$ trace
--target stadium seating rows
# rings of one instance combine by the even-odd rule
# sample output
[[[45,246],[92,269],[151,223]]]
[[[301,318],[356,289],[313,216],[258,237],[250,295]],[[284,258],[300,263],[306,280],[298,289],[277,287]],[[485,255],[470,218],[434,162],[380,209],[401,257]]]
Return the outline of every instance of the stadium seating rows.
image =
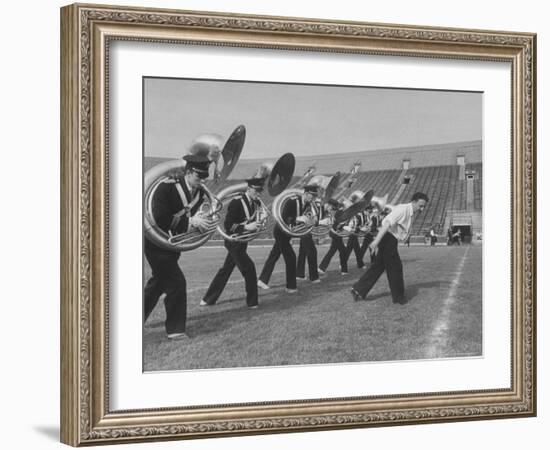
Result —
[[[459,165],[444,165],[442,166],[420,167],[405,170],[376,170],[364,172],[360,172],[356,183],[340,192],[340,198],[347,198],[353,191],[360,190],[364,192],[370,189],[375,190],[375,195],[381,197],[388,193],[388,202],[393,200],[397,203],[409,202],[414,192],[421,191],[427,194],[430,199],[428,206],[413,224],[412,235],[424,235],[433,225],[437,231],[442,232],[446,213],[447,210],[466,210],[466,182],[459,179]],[[482,163],[467,164],[467,171],[474,171],[476,175],[474,181],[474,208],[480,211],[482,207]],[[218,192],[228,186],[243,182],[243,180],[227,180],[217,185],[208,181],[207,186],[214,192]],[[271,237],[271,231],[274,221],[270,216],[267,228],[261,237]],[[154,158],[145,158],[145,165],[146,169],[163,160]],[[262,198],[269,207],[272,201],[267,192],[263,192]],[[402,185],[406,176],[409,184]],[[401,188],[401,193],[395,200],[394,198]],[[299,177],[294,177],[292,184],[297,181]],[[347,174],[342,179],[345,185]]]

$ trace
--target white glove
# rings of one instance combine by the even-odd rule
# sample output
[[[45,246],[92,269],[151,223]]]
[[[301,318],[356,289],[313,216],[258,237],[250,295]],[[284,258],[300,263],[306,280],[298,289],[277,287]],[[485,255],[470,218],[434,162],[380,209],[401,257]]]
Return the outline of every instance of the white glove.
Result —
[[[354,228],[348,225],[347,225],[343,227],[342,228],[342,229],[348,232],[351,232],[353,229]]]
[[[329,218],[325,218],[318,221],[319,225],[326,226],[331,224],[331,219]]]
[[[208,224],[207,220],[202,217],[197,215],[190,218],[189,221],[190,226],[194,228],[198,228],[201,230],[208,228]]]
[[[308,219],[306,216],[299,216],[296,218],[296,222],[305,223],[309,220]]]
[[[244,229],[247,231],[251,231],[253,232],[258,230],[259,226],[260,225],[256,222],[252,222],[248,224],[246,224],[244,225]]]

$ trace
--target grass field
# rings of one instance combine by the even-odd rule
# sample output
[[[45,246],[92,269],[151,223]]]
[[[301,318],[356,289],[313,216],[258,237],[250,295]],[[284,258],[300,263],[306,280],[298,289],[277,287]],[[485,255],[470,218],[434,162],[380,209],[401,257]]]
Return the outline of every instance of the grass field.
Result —
[[[465,245],[460,247],[424,246],[399,247],[404,266],[407,304],[395,306],[392,302],[385,273],[380,279],[365,301],[353,302],[349,292],[351,286],[365,270],[354,268],[353,254],[350,260],[350,273],[346,277],[340,274],[336,256],[320,284],[312,284],[308,281],[298,281],[299,294],[291,295],[284,293],[284,261],[280,258],[267,291],[260,290],[260,308],[253,310],[246,308],[243,279],[236,268],[217,306],[199,307],[199,302],[226,254],[224,247],[204,247],[182,255],[180,262],[188,283],[188,309],[187,332],[191,339],[187,341],[171,341],[166,338],[164,327],[164,307],[161,299],[145,325],[143,343],[145,371],[312,364],[478,356],[482,354],[482,247]],[[248,248],[259,273],[271,247],[253,246]],[[320,259],[328,249],[327,245],[318,247]],[[145,280],[150,276],[149,265],[144,262]]]

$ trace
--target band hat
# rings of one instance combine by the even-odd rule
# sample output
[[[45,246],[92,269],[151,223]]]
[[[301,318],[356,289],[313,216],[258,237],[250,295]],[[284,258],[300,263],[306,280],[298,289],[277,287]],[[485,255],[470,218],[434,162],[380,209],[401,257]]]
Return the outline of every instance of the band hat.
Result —
[[[311,184],[304,186],[304,192],[314,193],[314,194],[318,193],[319,189],[319,186]]]
[[[252,177],[245,180],[247,183],[249,187],[256,188],[263,188],[265,183],[266,177]]]
[[[182,157],[186,162],[186,168],[194,171],[200,174],[204,174],[208,175],[209,171],[209,167],[210,161],[206,156],[195,154],[191,155],[186,155]]]

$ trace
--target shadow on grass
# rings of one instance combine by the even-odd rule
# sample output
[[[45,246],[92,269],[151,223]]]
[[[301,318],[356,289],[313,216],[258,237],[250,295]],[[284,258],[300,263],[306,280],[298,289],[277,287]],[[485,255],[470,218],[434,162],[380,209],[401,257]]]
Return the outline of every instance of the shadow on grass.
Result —
[[[246,322],[252,319],[261,318],[275,314],[276,315],[290,309],[305,305],[316,300],[310,296],[311,292],[326,290],[326,285],[323,290],[322,283],[311,285],[307,284],[300,288],[297,294],[289,294],[284,291],[284,283],[280,285],[271,285],[270,291],[261,291],[259,302],[259,308],[255,309],[250,309],[246,306],[244,295],[227,298],[217,302],[216,305],[202,308],[207,314],[196,315],[188,317],[188,322],[192,328],[196,327],[201,329],[201,335],[213,333],[219,334],[232,327],[237,323],[242,322]],[[236,303],[241,303],[241,306],[235,306],[228,309],[226,308]],[[300,296],[301,290],[309,295]]]
[[[363,270],[359,270],[344,277],[336,272],[327,274],[319,284],[312,284],[308,281],[299,281],[297,294],[287,294],[284,290],[286,283],[272,284],[270,290],[259,290],[259,309],[249,309],[246,304],[244,291],[239,295],[221,299],[214,306],[206,306],[199,309],[200,313],[192,312],[188,314],[187,323],[187,333],[192,338],[194,334],[193,330],[201,329],[200,335],[217,334],[222,333],[240,323],[245,323],[259,318],[263,320],[270,315],[282,313],[287,310],[315,302],[315,292],[338,293],[345,297],[350,297],[349,290]],[[406,297],[410,301],[416,297],[421,289],[427,289],[448,284],[448,281],[431,281],[413,284],[406,287]],[[154,320],[146,326],[148,336],[147,340],[160,341],[165,340],[164,321]],[[368,296],[364,301],[369,302],[391,297],[389,289],[385,291],[372,296]],[[385,277],[377,282],[387,283]]]
[[[439,281],[435,281],[423,282],[414,284],[406,286],[405,291],[405,296],[407,300],[407,303],[416,297],[421,289],[426,289],[448,285],[450,281],[437,280]],[[391,292],[389,290],[382,292],[375,295],[368,295],[364,301],[368,302],[378,300],[378,299],[391,297]],[[378,283],[382,282],[382,280],[379,280]]]
[[[165,323],[163,320],[157,320],[159,321],[146,322],[146,328],[154,329],[155,328],[164,327]]]

